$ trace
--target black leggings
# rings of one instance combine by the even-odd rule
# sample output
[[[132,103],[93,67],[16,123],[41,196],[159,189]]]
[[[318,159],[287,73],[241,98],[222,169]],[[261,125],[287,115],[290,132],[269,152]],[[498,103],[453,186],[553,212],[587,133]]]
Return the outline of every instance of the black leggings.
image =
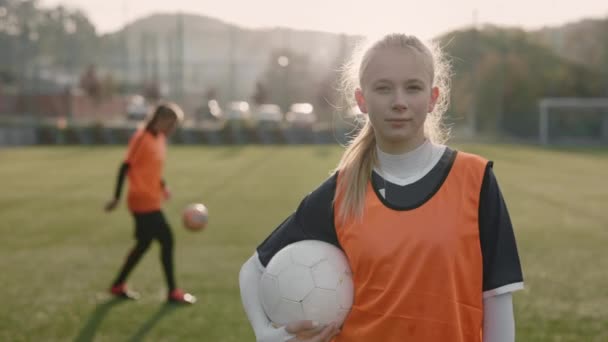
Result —
[[[164,216],[161,211],[155,211],[146,213],[133,213],[135,224],[135,232],[136,244],[130,252],[120,272],[113,285],[124,283],[130,273],[140,260],[150,246],[153,240],[158,240],[161,246],[161,260],[168,288],[170,292],[176,288],[173,264],[173,254],[174,244],[171,229]]]

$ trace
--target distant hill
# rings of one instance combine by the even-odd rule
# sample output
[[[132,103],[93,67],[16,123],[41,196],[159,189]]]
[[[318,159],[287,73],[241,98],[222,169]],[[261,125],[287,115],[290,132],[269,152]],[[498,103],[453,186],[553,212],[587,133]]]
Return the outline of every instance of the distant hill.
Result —
[[[608,17],[603,19],[587,19],[555,27],[547,27],[537,31],[530,32],[531,37],[536,41],[549,48],[562,57],[576,63],[588,65],[596,69],[608,72]]]

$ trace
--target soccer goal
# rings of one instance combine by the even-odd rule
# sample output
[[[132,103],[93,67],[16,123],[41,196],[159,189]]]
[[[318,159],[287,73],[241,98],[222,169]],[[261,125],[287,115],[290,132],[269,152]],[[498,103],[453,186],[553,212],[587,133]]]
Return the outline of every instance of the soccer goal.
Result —
[[[544,98],[539,101],[539,141],[541,145],[572,143],[579,144],[608,144],[608,97],[606,98]]]

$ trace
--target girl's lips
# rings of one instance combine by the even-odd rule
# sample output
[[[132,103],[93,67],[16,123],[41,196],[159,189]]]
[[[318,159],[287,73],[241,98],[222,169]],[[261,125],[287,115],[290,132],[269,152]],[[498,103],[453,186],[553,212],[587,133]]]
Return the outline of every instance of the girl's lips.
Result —
[[[411,121],[413,119],[406,118],[408,119],[403,119],[399,118],[401,119],[386,119],[385,121],[393,123],[402,123]]]

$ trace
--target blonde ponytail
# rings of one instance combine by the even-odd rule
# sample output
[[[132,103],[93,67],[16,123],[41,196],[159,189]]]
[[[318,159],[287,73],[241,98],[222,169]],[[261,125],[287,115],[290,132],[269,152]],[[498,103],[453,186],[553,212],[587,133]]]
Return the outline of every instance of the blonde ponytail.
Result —
[[[337,212],[339,221],[342,222],[348,217],[353,216],[359,216],[363,213],[367,183],[377,159],[376,150],[376,142],[373,128],[369,120],[367,120],[359,133],[352,141],[346,149],[336,170],[340,173],[340,180],[337,185],[336,194],[341,194],[343,197]]]

